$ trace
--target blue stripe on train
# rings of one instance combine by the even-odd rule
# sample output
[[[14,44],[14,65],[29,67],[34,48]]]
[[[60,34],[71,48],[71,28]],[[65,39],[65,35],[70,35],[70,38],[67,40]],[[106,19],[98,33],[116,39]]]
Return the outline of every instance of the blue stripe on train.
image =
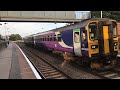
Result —
[[[61,32],[61,37],[65,44],[69,46],[73,47],[73,30],[69,30]]]

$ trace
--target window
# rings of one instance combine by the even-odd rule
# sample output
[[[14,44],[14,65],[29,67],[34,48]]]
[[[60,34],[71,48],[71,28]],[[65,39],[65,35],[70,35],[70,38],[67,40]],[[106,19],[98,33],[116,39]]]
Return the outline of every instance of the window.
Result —
[[[116,22],[112,22],[113,30],[113,37],[116,38],[117,36],[117,26]]]
[[[48,35],[48,40],[46,41],[49,41],[49,37]]]
[[[50,37],[50,41],[52,41],[52,34]]]
[[[54,35],[53,40],[56,41],[56,35]]]
[[[47,38],[47,41],[49,41],[49,38]]]
[[[88,28],[89,32],[89,36],[91,40],[99,39],[98,38],[98,34],[97,23],[95,22],[93,22],[89,24],[89,30]]]
[[[80,39],[79,32],[75,32],[74,35],[74,39],[75,43],[79,43]]]
[[[57,39],[60,43],[61,41],[61,34],[58,34],[57,37]]]
[[[46,42],[46,38],[45,36],[45,40]]]
[[[41,36],[41,41],[43,41],[43,38]]]
[[[86,41],[87,39],[86,35],[86,31],[83,31],[81,32],[82,36],[81,34],[82,37],[82,41]]]
[[[40,37],[40,41],[42,41],[42,37]]]

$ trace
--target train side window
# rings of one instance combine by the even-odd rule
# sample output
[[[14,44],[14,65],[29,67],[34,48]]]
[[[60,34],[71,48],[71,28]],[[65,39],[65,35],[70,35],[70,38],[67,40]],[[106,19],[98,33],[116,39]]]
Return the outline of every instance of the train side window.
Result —
[[[41,38],[41,41],[43,41],[43,38]]]
[[[47,41],[47,38],[45,36],[45,41]]]
[[[58,34],[57,37],[57,39],[60,43],[61,41],[61,34]]]
[[[49,40],[49,35],[48,37],[48,42]]]
[[[53,40],[56,41],[56,35],[54,35]]]
[[[49,38],[48,36],[48,40],[49,42]]]
[[[45,42],[45,38],[44,36],[44,40]]]
[[[117,23],[116,22],[112,22],[113,30],[113,37],[116,38],[117,36]]]
[[[42,38],[38,39],[41,41],[42,41]]]
[[[52,41],[52,34],[50,37],[50,41]]]
[[[50,41],[52,41],[51,37],[50,36]]]
[[[75,32],[74,35],[74,39],[75,43],[79,43],[80,39],[80,37],[79,32]]]
[[[82,41],[86,41],[87,40],[86,31],[83,31],[81,32],[82,36],[81,34],[82,38]]]

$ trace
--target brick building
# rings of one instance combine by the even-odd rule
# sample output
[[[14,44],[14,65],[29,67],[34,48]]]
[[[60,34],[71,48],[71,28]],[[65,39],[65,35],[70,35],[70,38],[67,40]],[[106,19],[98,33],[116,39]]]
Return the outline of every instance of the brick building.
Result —
[[[120,23],[117,24],[118,28],[118,35],[120,39]]]

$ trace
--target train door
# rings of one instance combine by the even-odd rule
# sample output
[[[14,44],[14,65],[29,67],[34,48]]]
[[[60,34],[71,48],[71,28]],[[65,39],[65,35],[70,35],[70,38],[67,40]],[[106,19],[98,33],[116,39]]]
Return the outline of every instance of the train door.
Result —
[[[73,38],[74,50],[75,55],[80,56],[82,56],[81,49],[81,44],[80,40],[81,42],[80,37],[80,28],[76,28],[74,29],[73,30]]]
[[[99,45],[99,51],[100,55],[103,55],[101,56],[108,54],[112,54],[113,50],[114,52],[113,47],[113,31],[111,29],[111,24],[112,23],[108,22],[109,23],[105,22],[102,21],[98,23],[98,27],[99,31],[98,29],[99,33],[99,41],[98,39]]]
[[[103,36],[104,42],[103,40],[104,44],[104,54],[109,54],[110,52],[109,39],[109,35],[108,30],[109,32],[108,27],[109,26],[103,26]]]

